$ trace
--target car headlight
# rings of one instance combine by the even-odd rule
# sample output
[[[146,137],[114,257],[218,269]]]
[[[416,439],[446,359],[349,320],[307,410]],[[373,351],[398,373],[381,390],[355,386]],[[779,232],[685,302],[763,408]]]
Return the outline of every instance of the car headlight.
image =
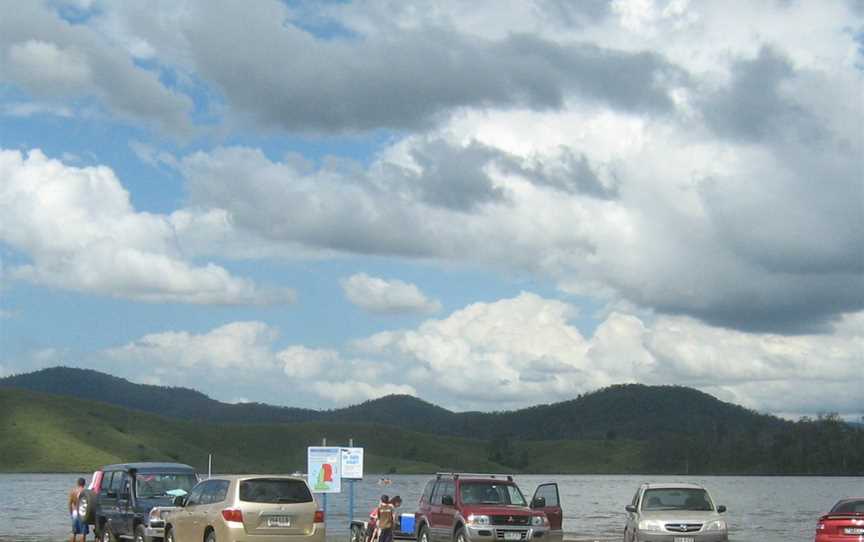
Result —
[[[486,526],[490,525],[490,519],[488,515],[477,515],[471,514],[466,518],[468,524],[473,525],[482,526]]]
[[[162,515],[164,511],[158,508],[154,508],[149,512],[148,519],[148,524],[151,524],[155,522],[162,522],[163,520]]]
[[[658,520],[641,520],[638,525],[639,530],[646,531],[650,531],[655,532],[664,530],[664,525],[662,521]]]
[[[727,530],[727,525],[725,520],[715,520],[706,524],[704,530],[707,531],[723,531]]]
[[[540,515],[536,516],[532,516],[531,521],[531,526],[544,526],[549,524],[548,518],[544,515]]]

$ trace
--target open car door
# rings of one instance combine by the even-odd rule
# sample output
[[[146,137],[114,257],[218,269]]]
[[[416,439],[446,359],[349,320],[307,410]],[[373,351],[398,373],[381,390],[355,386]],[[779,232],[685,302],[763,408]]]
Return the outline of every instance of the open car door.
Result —
[[[563,539],[563,510],[561,507],[557,483],[546,483],[538,486],[531,501],[531,508],[542,511],[546,514],[550,524],[550,529],[549,536],[550,542],[561,542]]]

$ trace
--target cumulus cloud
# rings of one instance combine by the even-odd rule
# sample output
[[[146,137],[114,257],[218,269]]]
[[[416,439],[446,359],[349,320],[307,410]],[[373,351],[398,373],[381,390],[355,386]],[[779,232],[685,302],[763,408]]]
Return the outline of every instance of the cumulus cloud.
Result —
[[[430,125],[453,110],[466,107],[526,107],[539,110],[560,108],[570,96],[626,110],[661,112],[671,109],[668,88],[686,76],[652,52],[630,53],[575,41],[562,43],[522,31],[493,38],[455,30],[448,19],[395,28],[384,19],[375,20],[373,29],[357,25],[334,37],[320,37],[305,30],[297,12],[277,1],[257,3],[255,10],[227,2],[192,3],[179,10],[166,3],[159,9],[130,6],[109,10],[101,19],[115,34],[147,44],[147,49],[218,86],[236,114],[264,125],[296,131],[337,132],[383,128],[416,128]],[[350,22],[351,13],[340,13],[338,21]],[[167,9],[173,16],[160,17]]]
[[[183,331],[167,331],[149,334],[127,344],[103,350],[92,355],[94,363],[101,367],[110,367],[111,372],[130,375],[137,381],[202,389],[222,400],[234,400],[240,392],[259,401],[296,405],[303,400],[330,406],[350,404],[394,393],[416,395],[416,389],[409,384],[392,381],[398,378],[393,366],[380,361],[344,356],[336,350],[310,348],[302,345],[294,345],[278,349],[279,330],[272,326],[259,321],[231,322],[200,334]]]
[[[281,289],[261,289],[249,280],[232,276],[226,269],[212,263],[196,265],[186,261],[177,243],[176,231],[171,217],[134,211],[129,195],[111,170],[102,166],[81,168],[68,166],[35,150],[26,155],[17,151],[2,150],[0,158],[0,240],[29,257],[32,262],[7,267],[3,272],[7,277],[54,287],[149,302],[172,302],[206,304],[261,304],[290,302],[294,297],[292,291]]]
[[[687,317],[661,317],[649,322],[633,315],[613,311],[599,326],[592,337],[586,339],[569,322],[574,310],[569,304],[525,293],[515,298],[471,305],[440,320],[429,320],[414,330],[383,332],[357,342],[355,346],[367,355],[390,356],[407,367],[407,381],[440,398],[441,404],[488,410],[504,399],[509,404],[524,405],[571,398],[578,394],[616,383],[680,384],[696,387],[756,409],[777,412],[813,412],[815,408],[835,410],[845,414],[856,414],[861,406],[857,390],[860,386],[859,365],[864,353],[864,313],[846,314],[832,334],[789,336],[761,333],[748,333],[711,327]],[[833,390],[835,395],[820,402],[784,393],[813,384]]]
[[[415,312],[424,313],[436,312],[442,308],[440,302],[427,298],[416,285],[397,280],[388,280],[370,276],[364,273],[359,273],[342,280],[341,285],[349,301],[359,307],[370,312],[387,313]]]
[[[570,323],[577,310],[568,303],[526,292],[512,298],[472,304],[439,319],[430,319],[413,329],[383,331],[338,348],[314,348],[297,344],[279,348],[277,328],[261,322],[234,322],[200,334],[178,331],[156,333],[97,354],[120,371],[132,366],[167,384],[186,383],[228,400],[241,394],[263,401],[297,405],[301,399],[319,405],[345,405],[393,393],[414,395],[455,410],[498,410],[571,399],[579,394],[617,383],[677,384],[695,387],[726,400],[767,412],[813,414],[833,410],[845,416],[860,416],[860,362],[864,353],[864,312],[845,314],[829,334],[787,336],[768,333],[750,333],[707,326],[692,318],[671,316],[652,318],[618,311],[608,314],[589,338]]]
[[[277,330],[260,322],[236,322],[221,326],[205,334],[192,334],[188,332],[166,332],[150,334],[124,346],[109,349],[104,353],[112,359],[131,362],[144,360],[149,364],[177,367],[202,367],[210,369],[240,369],[247,368],[253,371],[257,369],[275,368],[277,361],[272,352],[271,346],[278,335]]]
[[[174,133],[188,133],[192,126],[187,116],[192,107],[192,101],[186,96],[168,88],[160,81],[159,73],[136,66],[130,55],[110,42],[100,31],[86,24],[71,24],[64,20],[46,4],[39,2],[30,2],[23,4],[7,5],[0,20],[0,81],[16,86],[38,99],[57,99],[74,100],[80,98],[95,97],[113,113],[121,117],[151,123]]]

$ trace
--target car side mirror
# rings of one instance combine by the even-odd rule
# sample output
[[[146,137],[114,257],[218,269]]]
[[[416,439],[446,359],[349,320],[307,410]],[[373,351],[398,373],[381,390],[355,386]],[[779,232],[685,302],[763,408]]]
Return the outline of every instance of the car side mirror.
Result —
[[[636,513],[636,508],[634,505],[630,504],[625,506],[625,510],[630,513]]]
[[[725,513],[727,509],[728,508],[724,505],[719,505],[717,508],[717,512],[720,513]]]
[[[544,508],[546,505],[546,501],[544,497],[535,497],[532,502],[531,504],[531,508]]]
[[[442,498],[442,504],[446,506],[453,506],[454,504],[454,500],[452,496],[448,495],[444,495]]]
[[[184,507],[186,503],[186,497],[184,496],[175,496],[173,499],[172,504],[175,506],[180,507]]]

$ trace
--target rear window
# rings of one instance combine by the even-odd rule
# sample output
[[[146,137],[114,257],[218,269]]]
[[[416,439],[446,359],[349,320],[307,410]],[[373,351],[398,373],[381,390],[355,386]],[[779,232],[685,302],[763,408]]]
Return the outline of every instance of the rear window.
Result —
[[[851,500],[849,501],[840,501],[831,511],[832,513],[839,514],[864,514],[864,500]]]
[[[240,501],[260,503],[305,503],[314,501],[307,486],[303,481],[286,479],[263,479],[242,480],[239,489]]]

